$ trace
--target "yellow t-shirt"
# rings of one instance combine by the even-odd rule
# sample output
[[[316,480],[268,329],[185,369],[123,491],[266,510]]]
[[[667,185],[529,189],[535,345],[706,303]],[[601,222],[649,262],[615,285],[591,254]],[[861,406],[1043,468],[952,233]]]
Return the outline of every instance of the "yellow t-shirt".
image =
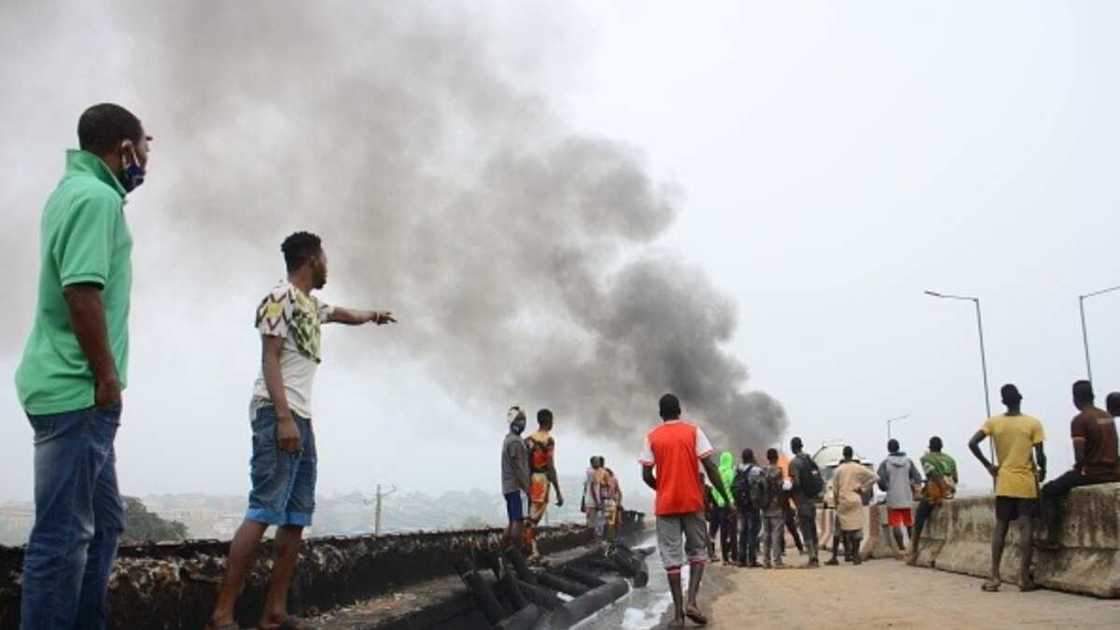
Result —
[[[1025,415],[1010,416],[1005,414],[989,418],[980,429],[994,441],[999,467],[995,494],[999,496],[1034,499],[1038,497],[1038,486],[1032,452],[1033,445],[1042,443],[1045,438],[1041,422],[1036,418]]]

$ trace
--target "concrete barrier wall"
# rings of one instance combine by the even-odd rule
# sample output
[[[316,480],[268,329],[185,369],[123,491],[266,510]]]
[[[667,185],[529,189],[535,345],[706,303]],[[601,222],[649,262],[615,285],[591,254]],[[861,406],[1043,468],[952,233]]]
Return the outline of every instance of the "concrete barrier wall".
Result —
[[[498,547],[503,532],[495,530],[433,532],[401,535],[311,539],[301,548],[300,565],[290,596],[290,606],[297,614],[313,614],[416,582],[453,573],[455,561],[472,557],[485,562],[485,558]],[[197,630],[206,624],[225,565],[228,543],[216,541],[190,541],[181,543],[123,547],[110,584],[110,628],[133,630]],[[23,548],[0,547],[0,629],[18,628]],[[272,552],[270,541],[261,546],[257,562],[238,605],[237,618],[245,627],[258,621]],[[542,551],[548,553],[575,547],[592,541],[592,531],[582,526],[543,527],[538,539]],[[631,520],[640,525],[640,516],[632,516]]]
[[[1038,550],[1034,551],[1033,572],[1036,582],[1047,588],[1110,598],[1120,598],[1120,484],[1106,484],[1075,489],[1063,503],[1062,548],[1055,552]],[[936,569],[983,577],[989,576],[991,557],[991,541],[994,528],[994,496],[957,499],[947,502],[936,510],[923,532],[918,564]],[[1008,536],[1000,572],[1005,581],[1016,583],[1021,559],[1019,525],[1013,524]],[[1045,532],[1040,523],[1036,522],[1036,538],[1041,539]]]

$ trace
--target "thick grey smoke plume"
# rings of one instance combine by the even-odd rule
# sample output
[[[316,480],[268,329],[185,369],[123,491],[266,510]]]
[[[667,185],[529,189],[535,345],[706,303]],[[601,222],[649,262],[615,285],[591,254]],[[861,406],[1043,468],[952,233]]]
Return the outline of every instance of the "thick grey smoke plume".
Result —
[[[458,397],[492,403],[499,419],[507,403],[549,404],[592,435],[627,441],[656,421],[656,397],[667,391],[678,392],[689,412],[729,447],[769,443],[781,433],[786,419],[780,404],[764,394],[746,392],[747,368],[722,348],[736,329],[735,305],[697,269],[653,244],[675,217],[673,191],[649,179],[636,152],[613,141],[573,133],[553,114],[544,96],[525,88],[517,73],[525,66],[491,43],[502,22],[444,4],[227,2],[112,5],[112,19],[143,75],[147,111],[138,111],[156,136],[152,180],[174,192],[175,208],[160,210],[175,236],[164,243],[170,264],[195,266],[212,293],[244,289],[228,278],[249,259],[279,261],[279,240],[290,231],[307,228],[324,236],[330,262],[330,290],[359,305],[393,307],[403,322],[388,338],[397,357],[422,360],[429,372]],[[337,345],[326,348],[329,360],[351,360],[356,352]]]

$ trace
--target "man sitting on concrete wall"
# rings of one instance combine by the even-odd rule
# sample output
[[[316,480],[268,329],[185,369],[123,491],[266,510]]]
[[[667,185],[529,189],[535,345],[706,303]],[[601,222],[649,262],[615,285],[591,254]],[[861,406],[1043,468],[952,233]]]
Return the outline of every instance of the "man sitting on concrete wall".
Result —
[[[1082,380],[1074,383],[1072,388],[1074,404],[1079,411],[1070,424],[1075,461],[1073,469],[1046,484],[1042,489],[1042,511],[1048,534],[1046,542],[1041,547],[1052,550],[1059,548],[1061,514],[1058,502],[1074,488],[1087,485],[1119,481],[1117,433],[1113,416],[1120,415],[1120,393],[1109,394],[1107,402],[1110,411],[1106,412],[1094,406],[1094,393],[1090,382]]]

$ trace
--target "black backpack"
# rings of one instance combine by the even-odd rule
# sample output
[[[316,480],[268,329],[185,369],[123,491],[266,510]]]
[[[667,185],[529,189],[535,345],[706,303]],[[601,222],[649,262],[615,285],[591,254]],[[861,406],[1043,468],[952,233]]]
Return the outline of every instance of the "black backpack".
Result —
[[[763,470],[761,473],[748,478],[748,490],[752,508],[760,509],[766,506],[770,498],[770,493],[764,472]]]
[[[798,467],[798,480],[800,493],[807,497],[814,498],[820,497],[823,493],[825,488],[824,480],[816,463],[809,456],[797,456],[802,459],[804,464]]]
[[[732,482],[732,486],[731,491],[737,505],[741,507],[750,507],[752,503],[749,491],[749,473],[753,464],[745,469],[737,470]]]

